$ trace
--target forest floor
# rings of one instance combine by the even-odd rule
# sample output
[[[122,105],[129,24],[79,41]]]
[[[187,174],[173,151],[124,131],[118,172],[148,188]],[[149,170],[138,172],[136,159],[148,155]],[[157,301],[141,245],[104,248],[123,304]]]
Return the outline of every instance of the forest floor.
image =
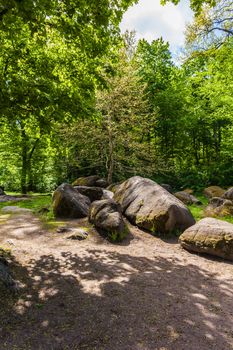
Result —
[[[125,242],[117,245],[110,243],[99,235],[86,219],[57,223],[74,227],[86,227],[89,231],[88,239],[81,241],[68,240],[66,233],[57,233],[56,228],[48,230],[36,215],[32,213],[20,214],[15,215],[0,214],[0,245],[11,250],[13,258],[11,265],[15,277],[21,284],[20,295],[12,295],[1,287],[0,306],[0,350],[66,350],[186,350],[233,350],[233,264],[220,260],[189,253],[181,248],[177,242],[177,238],[158,238],[129,225],[131,233]]]

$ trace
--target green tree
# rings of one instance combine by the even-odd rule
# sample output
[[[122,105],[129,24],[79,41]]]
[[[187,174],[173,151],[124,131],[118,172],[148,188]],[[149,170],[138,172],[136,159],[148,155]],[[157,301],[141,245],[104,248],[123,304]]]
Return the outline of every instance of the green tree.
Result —
[[[0,116],[2,123],[7,123],[14,133],[16,143],[20,144],[22,168],[21,173],[21,188],[24,193],[32,182],[31,165],[34,154],[42,138],[48,137],[52,131],[60,123],[67,123],[78,118],[90,115],[94,105],[96,85],[104,83],[107,68],[105,64],[105,56],[108,48],[118,40],[118,25],[123,13],[131,3],[131,1],[119,1],[114,4],[110,1],[93,2],[89,4],[83,1],[78,6],[71,1],[63,2],[38,1],[22,0],[0,4],[0,36],[2,52],[0,56],[1,92],[0,99],[1,107]]]

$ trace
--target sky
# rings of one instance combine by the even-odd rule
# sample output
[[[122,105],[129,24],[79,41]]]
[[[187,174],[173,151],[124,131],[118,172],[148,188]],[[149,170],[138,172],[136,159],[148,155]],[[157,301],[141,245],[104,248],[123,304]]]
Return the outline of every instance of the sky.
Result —
[[[162,36],[164,40],[170,42],[170,49],[172,52],[173,56],[178,55],[180,50],[184,44],[184,32],[186,23],[191,22],[193,17],[193,14],[189,6],[189,0],[183,0],[176,6],[170,3],[164,6],[160,5],[160,0],[139,0],[138,4],[135,5],[128,9],[123,18],[121,25],[121,31],[124,32],[127,30],[136,30],[137,34],[137,38],[144,38],[149,42]]]

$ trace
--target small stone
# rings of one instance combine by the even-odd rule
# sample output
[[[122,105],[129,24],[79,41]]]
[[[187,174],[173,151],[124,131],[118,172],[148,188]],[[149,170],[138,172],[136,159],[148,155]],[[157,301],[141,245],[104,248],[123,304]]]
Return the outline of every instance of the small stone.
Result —
[[[77,240],[82,241],[80,240],[85,240],[88,236],[88,232],[84,231],[86,230],[80,229],[74,229],[72,234],[66,237],[66,239]]]
[[[11,240],[7,240],[6,242],[10,245],[15,245],[13,241]]]

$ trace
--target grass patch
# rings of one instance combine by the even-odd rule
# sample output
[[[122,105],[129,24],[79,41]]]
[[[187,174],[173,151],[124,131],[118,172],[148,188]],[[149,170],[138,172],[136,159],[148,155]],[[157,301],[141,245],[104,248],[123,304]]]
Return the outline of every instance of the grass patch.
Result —
[[[3,207],[8,206],[17,206],[21,208],[24,208],[32,210],[32,212],[41,218],[42,222],[46,223],[52,220],[54,220],[54,215],[52,209],[52,198],[51,194],[32,194],[31,197],[25,200],[15,201],[1,202],[0,205],[0,211]],[[4,222],[4,218],[6,221],[6,215],[1,215],[0,217],[0,221]],[[10,194],[15,196],[15,193]]]

